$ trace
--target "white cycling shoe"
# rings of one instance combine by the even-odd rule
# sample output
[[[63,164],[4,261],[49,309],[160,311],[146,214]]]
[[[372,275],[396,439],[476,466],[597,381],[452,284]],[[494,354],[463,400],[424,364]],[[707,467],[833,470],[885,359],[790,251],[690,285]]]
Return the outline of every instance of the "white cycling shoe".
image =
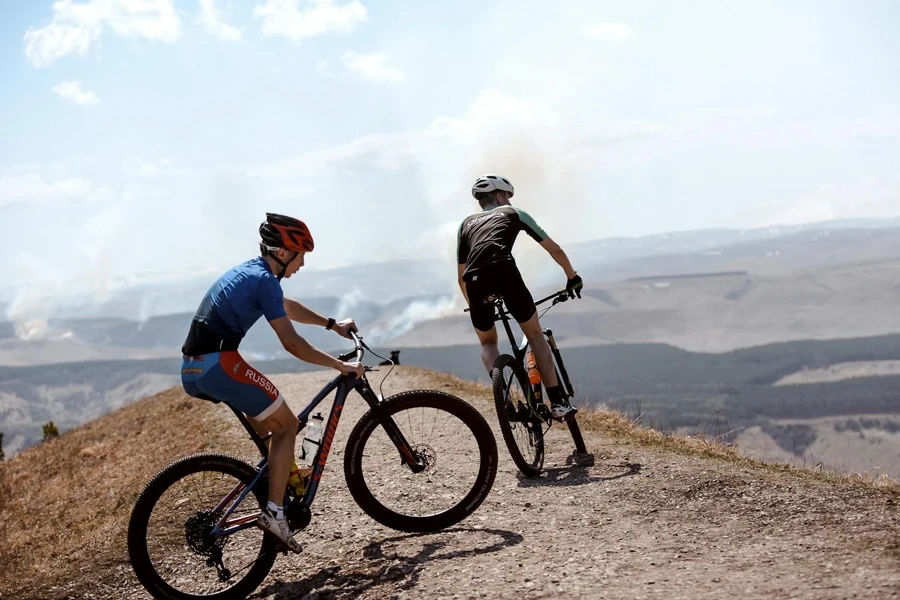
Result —
[[[264,508],[261,512],[257,520],[257,525],[264,530],[269,532],[276,536],[289,550],[295,553],[300,553],[302,549],[301,544],[292,537],[292,532],[286,518],[278,519],[268,508]]]
[[[550,408],[551,415],[554,419],[559,420],[564,420],[568,416],[577,412],[575,408],[569,405],[563,404],[552,404]]]

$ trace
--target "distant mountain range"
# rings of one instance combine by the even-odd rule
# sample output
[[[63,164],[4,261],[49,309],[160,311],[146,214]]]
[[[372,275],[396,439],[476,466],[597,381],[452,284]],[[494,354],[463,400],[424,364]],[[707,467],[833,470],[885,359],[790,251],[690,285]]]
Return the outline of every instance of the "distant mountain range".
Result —
[[[800,226],[741,230],[705,230],[632,238],[605,239],[571,245],[566,249],[587,284],[584,299],[558,307],[549,317],[560,340],[579,345],[625,342],[667,343],[687,349],[717,351],[777,341],[877,335],[900,330],[900,219],[843,221]],[[168,282],[159,277],[118,290],[101,303],[77,296],[60,303],[58,313],[44,318],[20,318],[15,322],[0,322],[0,364],[21,365],[86,360],[145,358],[177,355],[195,307],[215,275]],[[433,259],[370,264],[325,271],[304,271],[284,283],[286,294],[299,298],[319,312],[339,318],[353,316],[370,341],[407,347],[472,343],[473,337],[455,280],[455,267]],[[516,246],[520,267],[536,295],[560,288],[564,279],[558,267],[527,238]],[[254,359],[286,357],[271,329],[261,322],[251,330],[242,348]],[[341,341],[319,328],[299,326],[300,333],[317,346],[334,347]],[[29,314],[21,308],[7,312]]]
[[[578,406],[609,406],[657,428],[722,437],[783,459],[824,460],[831,466],[862,471],[878,468],[880,473],[900,476],[900,377],[888,369],[886,376],[866,376],[784,385],[784,377],[801,382],[805,373],[831,369],[836,364],[880,365],[900,358],[900,335],[852,339],[779,343],[716,354],[695,353],[661,344],[615,344],[564,349],[564,357],[575,388]],[[172,358],[137,361],[96,361],[27,367],[0,367],[0,431],[4,432],[4,445],[9,455],[40,440],[42,424],[52,419],[62,431],[179,383],[179,359]],[[488,383],[475,345],[401,349],[400,360],[403,365],[413,365]],[[255,366],[268,375],[308,371],[317,368],[292,358],[258,362]],[[390,370],[382,366],[368,378],[376,388]],[[375,350],[386,356],[390,347]]]

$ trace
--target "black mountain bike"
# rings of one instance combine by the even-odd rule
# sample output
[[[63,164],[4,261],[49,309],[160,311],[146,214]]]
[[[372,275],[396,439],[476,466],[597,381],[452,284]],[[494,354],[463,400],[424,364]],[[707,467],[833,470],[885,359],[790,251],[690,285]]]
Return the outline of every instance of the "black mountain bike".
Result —
[[[339,375],[322,389],[298,416],[302,430],[313,409],[332,391],[337,390],[331,410],[304,494],[295,498],[289,488],[285,498],[285,512],[293,530],[303,529],[310,523],[312,506],[348,393],[355,389],[370,406],[349,435],[344,458],[344,473],[351,496],[365,513],[386,527],[406,532],[431,532],[450,527],[472,514],[488,495],[497,471],[497,447],[488,423],[471,405],[453,395],[429,390],[407,391],[384,399],[372,390],[366,378]],[[128,551],[136,576],[154,598],[172,600],[200,598],[229,599],[245,598],[259,586],[271,569],[278,551],[285,551],[275,536],[255,526],[257,517],[267,502],[267,447],[243,414],[234,410],[263,457],[255,466],[222,454],[197,454],[175,461],[153,477],[138,498],[131,515],[128,531]],[[355,350],[339,358],[362,361],[366,344],[354,334]]]
[[[527,376],[525,363],[528,352],[528,340],[523,336],[521,347],[517,344],[510,325],[510,312],[505,308],[503,297],[496,297],[491,300],[495,306],[495,321],[502,321],[509,338],[513,355],[503,354],[497,360],[491,374],[494,399],[501,432],[514,462],[522,474],[531,477],[542,473],[544,458],[544,436],[554,422],[547,405],[542,400],[542,381],[532,383]],[[565,367],[561,354],[550,329],[544,328],[543,332],[550,346],[555,365],[557,379],[565,395],[564,402],[569,405],[569,399],[574,396],[574,390]],[[574,442],[576,453],[585,454],[586,448],[574,411],[564,418]],[[551,306],[544,310],[542,315],[553,306],[568,299],[568,294],[564,290],[537,301],[536,307],[552,300]]]

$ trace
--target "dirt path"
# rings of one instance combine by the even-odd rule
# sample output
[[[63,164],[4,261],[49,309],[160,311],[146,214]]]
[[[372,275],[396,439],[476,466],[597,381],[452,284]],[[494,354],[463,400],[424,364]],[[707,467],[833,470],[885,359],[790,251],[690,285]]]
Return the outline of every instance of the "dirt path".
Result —
[[[427,535],[405,535],[377,525],[356,506],[346,490],[342,472],[343,442],[362,410],[362,401],[354,397],[348,400],[309,528],[300,535],[307,547],[299,557],[279,557],[271,574],[253,597],[277,600],[325,598],[810,598],[900,598],[900,514],[897,497],[859,487],[840,486],[718,461],[683,456],[606,439],[586,431],[585,439],[594,456],[594,466],[570,465],[571,439],[557,426],[548,437],[547,473],[536,479],[520,479],[497,431],[500,456],[498,476],[491,495],[475,515],[453,530]],[[385,393],[421,387],[445,389],[473,403],[496,425],[484,391],[471,384],[454,383],[422,371],[403,368],[389,378]],[[327,373],[272,378],[295,409],[328,379]],[[144,598],[145,593],[125,571],[117,597]],[[249,443],[231,449],[251,457]]]

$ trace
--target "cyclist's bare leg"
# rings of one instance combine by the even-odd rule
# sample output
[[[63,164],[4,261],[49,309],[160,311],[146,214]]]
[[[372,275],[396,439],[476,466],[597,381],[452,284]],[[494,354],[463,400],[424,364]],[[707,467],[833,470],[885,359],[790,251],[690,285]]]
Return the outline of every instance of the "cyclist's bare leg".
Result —
[[[555,387],[559,384],[553,362],[551,350],[547,341],[542,332],[537,312],[535,312],[529,320],[519,324],[523,331],[535,356],[535,360],[543,382],[546,388]]]
[[[269,429],[261,424],[260,422],[254,419],[248,419],[251,425],[259,436],[263,438],[267,436],[271,433]],[[272,437],[268,437],[264,442],[267,448],[271,451]]]
[[[269,499],[279,505],[280,505],[284,496],[294,456],[296,437],[299,424],[297,418],[291,411],[286,402],[265,419],[257,424],[263,428],[273,433],[269,441],[268,469],[269,473]]]
[[[251,425],[259,436],[263,437],[267,436],[271,431],[266,427],[259,421],[255,419],[248,419]],[[267,448],[269,445],[269,439],[266,442]]]
[[[490,374],[500,354],[498,346],[498,336],[496,328],[493,325],[489,331],[481,331],[476,328],[475,330],[481,345],[481,359],[486,370]]]

